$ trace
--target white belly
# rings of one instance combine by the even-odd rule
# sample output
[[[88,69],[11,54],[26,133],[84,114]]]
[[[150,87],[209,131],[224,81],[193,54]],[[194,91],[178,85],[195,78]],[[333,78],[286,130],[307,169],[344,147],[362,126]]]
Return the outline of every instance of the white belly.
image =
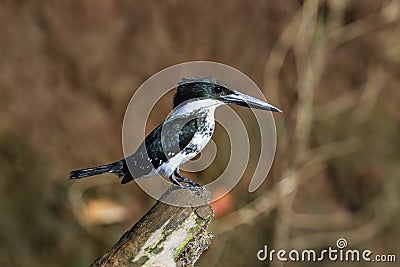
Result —
[[[171,157],[168,161],[159,166],[156,170],[159,174],[166,178],[169,178],[179,166],[193,158],[202,151],[207,144],[211,138],[214,131],[215,124],[214,115],[215,108],[224,103],[217,100],[206,99],[204,100],[198,100],[190,101],[186,104],[173,112],[170,117],[185,115],[189,115],[196,110],[201,109],[207,109],[206,125],[203,131],[198,133],[195,133],[192,139],[187,146],[175,155]]]
[[[212,136],[214,130],[215,124],[214,117],[209,117],[211,118],[207,118],[207,123],[205,131],[199,133],[195,133],[192,139],[187,146],[171,158],[170,157],[169,161],[159,166],[156,171],[161,175],[167,178],[170,177],[177,168],[184,163],[193,158],[201,152],[210,140]]]

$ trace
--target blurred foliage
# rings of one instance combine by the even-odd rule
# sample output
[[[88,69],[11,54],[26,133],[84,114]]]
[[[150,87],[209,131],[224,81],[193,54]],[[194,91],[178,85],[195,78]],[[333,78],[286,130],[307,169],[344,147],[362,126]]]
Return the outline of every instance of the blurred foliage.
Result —
[[[152,74],[173,64],[194,60],[212,60],[230,65],[249,75],[264,91],[269,101],[284,111],[283,116],[276,116],[278,139],[277,154],[269,178],[259,190],[251,194],[247,190],[251,172],[247,171],[244,178],[224,201],[224,214],[216,221],[214,230],[217,235],[207,253],[201,257],[198,266],[265,266],[266,262],[258,262],[255,253],[265,245],[275,248],[322,248],[334,244],[339,237],[346,237],[351,247],[371,249],[375,253],[398,253],[400,246],[399,218],[400,102],[400,31],[399,27],[400,5],[399,0],[263,1],[110,1],[106,0],[54,1],[0,1],[0,204],[2,213],[0,223],[0,266],[86,266],[114,243],[124,231],[146,212],[154,201],[134,185],[120,186],[116,178],[107,176],[73,183],[67,180],[70,170],[114,161],[122,157],[121,126],[125,109],[136,88]],[[99,211],[86,211],[85,202],[89,199],[99,200],[91,203],[107,203],[107,207],[120,211],[124,207],[125,215],[120,212],[114,224],[92,225],[86,217]],[[149,122],[149,130],[157,125],[171,110],[170,99],[166,98]],[[223,154],[214,167],[199,174],[199,179],[219,174],[227,156]],[[250,117],[246,124],[250,132],[258,133]],[[318,266],[343,266],[338,262],[319,262]],[[306,263],[285,263],[289,266],[310,266]],[[271,262],[269,266],[283,266],[283,262]],[[217,128],[215,139],[224,139]],[[252,156],[250,166],[256,165],[256,158]],[[355,262],[347,265],[364,266]]]

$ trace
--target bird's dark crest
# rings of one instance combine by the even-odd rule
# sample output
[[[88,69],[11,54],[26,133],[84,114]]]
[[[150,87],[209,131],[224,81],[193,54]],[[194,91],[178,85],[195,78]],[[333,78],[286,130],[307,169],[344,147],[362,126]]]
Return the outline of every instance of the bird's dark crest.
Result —
[[[194,77],[190,78],[182,78],[178,83],[178,88],[183,85],[187,84],[196,83],[208,83],[222,86],[226,87],[227,85],[223,82],[219,80],[209,77]]]
[[[194,77],[190,78],[183,78],[179,81],[176,94],[174,95],[173,102],[173,107],[175,108],[180,104],[192,99],[205,97],[204,94],[205,93],[204,88],[208,86],[210,87],[219,86],[226,88],[228,86],[224,83],[216,79],[208,77]]]

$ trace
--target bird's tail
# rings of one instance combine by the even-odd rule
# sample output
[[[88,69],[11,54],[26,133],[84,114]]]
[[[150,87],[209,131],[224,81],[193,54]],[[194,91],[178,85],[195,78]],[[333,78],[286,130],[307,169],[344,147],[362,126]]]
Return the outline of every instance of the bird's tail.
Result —
[[[118,176],[123,176],[127,173],[124,172],[124,160],[123,160],[109,164],[96,167],[89,168],[78,170],[71,171],[70,175],[70,179],[79,179],[91,176],[107,173],[114,173],[120,175]]]

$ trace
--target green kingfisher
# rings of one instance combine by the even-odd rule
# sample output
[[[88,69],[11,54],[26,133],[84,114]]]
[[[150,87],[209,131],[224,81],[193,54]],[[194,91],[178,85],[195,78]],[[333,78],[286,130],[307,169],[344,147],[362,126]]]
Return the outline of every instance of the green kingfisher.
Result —
[[[180,80],[177,90],[173,98],[173,110],[166,120],[157,127],[149,134],[138,148],[135,153],[119,161],[107,165],[72,171],[69,179],[77,179],[105,173],[113,173],[122,177],[121,183],[124,184],[141,177],[150,177],[158,174],[169,180],[177,186],[187,188],[196,188],[202,186],[181,175],[179,168],[182,164],[193,158],[202,151],[213,135],[215,124],[214,114],[217,107],[226,104],[234,104],[246,107],[277,112],[282,112],[279,109],[263,101],[245,94],[229,89],[223,82],[210,78],[194,78]]]

